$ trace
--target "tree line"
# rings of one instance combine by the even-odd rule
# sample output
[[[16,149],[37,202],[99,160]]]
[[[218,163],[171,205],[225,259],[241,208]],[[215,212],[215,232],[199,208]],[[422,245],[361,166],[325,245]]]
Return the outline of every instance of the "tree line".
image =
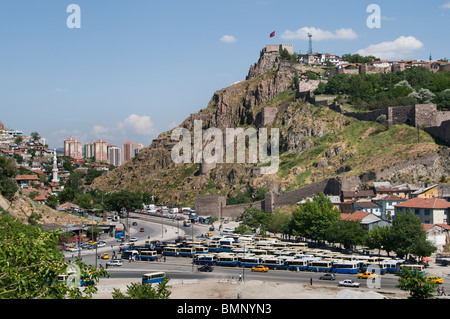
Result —
[[[366,110],[383,109],[392,106],[398,106],[425,103],[434,103],[442,110],[450,110],[450,71],[442,71],[434,72],[419,66],[409,68],[405,70],[391,73],[359,74],[341,74],[334,76],[326,83],[321,83],[314,94],[323,94],[336,95],[341,97],[345,96],[348,103],[359,109]]]

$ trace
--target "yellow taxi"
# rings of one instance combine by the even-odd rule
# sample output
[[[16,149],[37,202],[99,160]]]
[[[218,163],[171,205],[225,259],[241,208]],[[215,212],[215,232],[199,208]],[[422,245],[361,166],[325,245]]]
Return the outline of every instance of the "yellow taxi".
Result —
[[[432,283],[443,284],[443,278],[442,278],[435,276],[431,276],[427,278],[427,282],[428,281]]]
[[[258,266],[251,267],[253,268],[251,270],[255,272],[268,272],[269,268],[262,265],[258,265]]]
[[[370,278],[377,278],[377,275],[371,272],[366,271],[366,272],[359,274],[358,277],[359,278],[365,279]]]
[[[109,254],[107,253],[103,253],[101,258],[104,259],[109,259]]]

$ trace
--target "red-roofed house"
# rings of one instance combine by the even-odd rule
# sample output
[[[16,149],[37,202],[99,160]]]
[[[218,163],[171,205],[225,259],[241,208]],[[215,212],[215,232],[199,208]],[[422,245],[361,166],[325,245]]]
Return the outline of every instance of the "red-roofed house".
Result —
[[[448,214],[450,207],[450,202],[448,202],[438,198],[413,198],[402,203],[395,205],[395,213],[401,212],[405,212],[409,211],[419,218],[423,224],[448,224]]]
[[[36,175],[18,175],[16,178],[16,180],[22,190],[23,189],[32,188],[33,185],[37,185],[40,184],[40,180],[38,176]]]
[[[341,214],[340,216],[342,220],[353,221],[359,221],[360,225],[363,229],[370,230],[376,227],[390,225],[374,214],[369,212],[359,211],[355,211],[354,213],[350,214]]]

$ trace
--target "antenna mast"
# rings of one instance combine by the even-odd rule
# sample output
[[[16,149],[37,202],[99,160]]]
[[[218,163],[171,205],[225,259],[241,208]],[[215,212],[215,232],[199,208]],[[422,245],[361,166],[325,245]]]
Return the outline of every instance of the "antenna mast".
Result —
[[[313,51],[312,50],[312,34],[308,33],[309,41],[309,49],[308,54],[309,54],[311,55]]]

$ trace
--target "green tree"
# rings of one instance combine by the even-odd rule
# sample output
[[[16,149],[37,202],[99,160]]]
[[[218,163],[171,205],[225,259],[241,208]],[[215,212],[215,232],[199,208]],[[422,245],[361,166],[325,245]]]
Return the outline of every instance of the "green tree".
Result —
[[[339,219],[332,223],[326,232],[326,237],[327,241],[334,243],[339,243],[343,244],[347,246],[353,246],[362,244],[366,241],[367,231],[362,228],[359,221],[353,221],[341,220]]]
[[[125,190],[121,190],[121,191],[105,195],[105,199],[104,200],[107,208],[111,210],[120,212],[123,209],[127,211],[132,211],[136,209],[141,209],[143,204],[142,198],[139,193],[132,192]]]
[[[16,221],[9,215],[2,215],[0,219],[0,299],[52,299],[75,298],[90,298],[97,290],[95,284],[101,276],[108,274],[102,269],[97,269],[93,266],[88,266],[78,260],[76,264],[81,279],[87,279],[87,286],[82,292],[79,286],[71,286],[66,283],[58,281],[58,275],[64,274],[72,264],[65,260],[64,255],[57,246],[61,231],[45,231],[39,226],[32,226]]]
[[[154,289],[152,285],[137,283],[131,283],[131,285],[127,286],[127,294],[122,293],[119,289],[114,289],[112,295],[113,299],[168,299],[171,293],[168,285],[169,279],[166,277],[163,281],[158,284]]]
[[[426,233],[422,226],[421,220],[408,210],[409,211],[403,212],[397,212],[392,224],[392,241],[394,246],[393,250],[397,255],[404,256],[406,260],[408,255],[412,253],[416,243],[422,241],[426,241]]]
[[[385,226],[381,227],[372,228],[368,233],[365,244],[371,249],[376,249],[380,250],[382,249],[386,251],[388,255],[394,249],[395,245],[393,241],[392,230],[392,226]]]
[[[291,223],[292,223],[292,229],[293,235],[320,241],[326,239],[327,231],[331,225],[339,219],[340,213],[334,206],[330,200],[322,192],[318,195],[314,196],[313,200],[300,204],[298,208],[293,211]]]
[[[36,141],[40,139],[41,138],[38,132],[35,131],[31,133],[30,136],[32,137],[33,141]]]
[[[409,299],[429,299],[434,298],[433,293],[438,285],[427,280],[426,275],[415,271],[411,271],[402,267],[402,271],[399,278],[399,283],[397,287],[402,290],[409,291],[410,293]]]
[[[0,156],[0,194],[4,196],[9,200],[11,200],[18,189],[17,183],[15,179],[17,175],[17,171],[15,163],[13,159],[4,156]]]
[[[268,230],[272,224],[273,219],[273,215],[265,212],[259,209],[252,207],[248,207],[243,212],[240,217],[243,224],[251,228],[260,228],[259,234],[265,234]]]

